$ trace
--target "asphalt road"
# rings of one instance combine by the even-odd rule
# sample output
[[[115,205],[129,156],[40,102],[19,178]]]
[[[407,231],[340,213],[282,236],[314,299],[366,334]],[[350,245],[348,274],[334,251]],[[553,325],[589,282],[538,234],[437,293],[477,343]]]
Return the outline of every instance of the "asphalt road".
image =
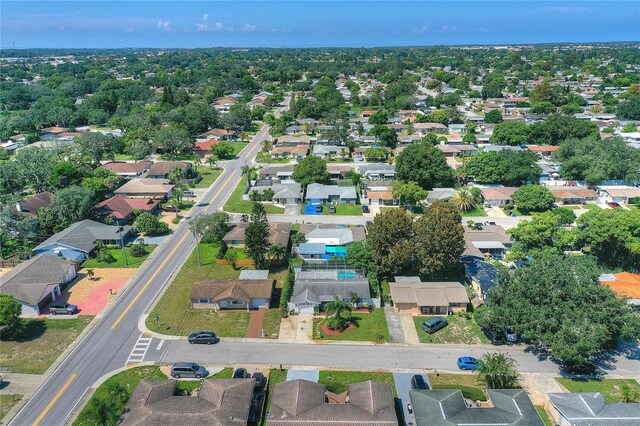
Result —
[[[193,249],[194,239],[185,220],[176,230],[152,255],[149,261],[138,272],[125,291],[58,367],[38,391],[26,404],[10,424],[15,425],[56,425],[63,424],[83,395],[96,380],[107,372],[123,367],[140,334],[137,328],[138,318],[147,311],[154,299],[170,281],[171,277],[181,266]],[[251,163],[263,140],[267,138],[269,126],[265,125],[236,159],[221,163],[226,169],[199,202],[210,203],[205,207],[195,207],[191,214],[191,218],[203,212],[214,212],[221,208],[241,177],[241,168],[246,163]]]

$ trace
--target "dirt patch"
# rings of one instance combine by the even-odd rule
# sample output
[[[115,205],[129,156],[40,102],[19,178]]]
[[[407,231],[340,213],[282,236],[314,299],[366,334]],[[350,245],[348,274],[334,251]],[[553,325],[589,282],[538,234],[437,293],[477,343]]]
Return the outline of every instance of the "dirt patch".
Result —
[[[355,328],[355,324],[351,323],[347,328],[340,330],[331,330],[328,326],[327,324],[322,324],[320,327],[321,332],[325,335],[330,336],[336,336],[343,332],[345,332]]]

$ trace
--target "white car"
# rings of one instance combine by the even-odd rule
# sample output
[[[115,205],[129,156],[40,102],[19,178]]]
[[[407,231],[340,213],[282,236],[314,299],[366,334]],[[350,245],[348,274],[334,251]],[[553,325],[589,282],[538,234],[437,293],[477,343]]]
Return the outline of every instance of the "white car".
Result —
[[[518,337],[513,328],[509,326],[505,326],[503,329],[504,334],[507,341],[511,343],[514,343],[518,341]]]

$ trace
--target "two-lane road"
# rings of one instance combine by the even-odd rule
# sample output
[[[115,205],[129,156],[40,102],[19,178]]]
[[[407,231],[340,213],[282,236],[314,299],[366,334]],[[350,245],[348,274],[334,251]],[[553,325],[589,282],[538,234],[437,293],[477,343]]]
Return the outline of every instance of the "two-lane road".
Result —
[[[58,367],[33,397],[29,400],[10,424],[18,426],[27,425],[62,425],[89,387],[102,375],[117,368],[123,367],[140,334],[137,325],[139,317],[145,313],[155,298],[169,282],[173,273],[177,271],[192,251],[194,243],[194,239],[185,220],[176,230],[165,243],[158,247],[147,263],[141,268],[115,303],[93,327]],[[191,218],[202,212],[214,212],[221,208],[241,177],[241,167],[246,163],[251,163],[262,142],[267,138],[269,126],[265,125],[255,136],[238,158],[224,163],[225,170],[214,184],[206,193],[200,202],[209,203],[206,207],[195,207],[191,213]]]

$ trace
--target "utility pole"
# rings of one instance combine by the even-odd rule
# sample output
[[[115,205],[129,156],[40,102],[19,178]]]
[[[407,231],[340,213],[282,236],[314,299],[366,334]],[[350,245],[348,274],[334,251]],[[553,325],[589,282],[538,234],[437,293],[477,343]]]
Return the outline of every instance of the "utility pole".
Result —
[[[193,219],[193,220],[191,229],[194,235],[196,242],[196,247],[197,257],[198,267],[201,267],[201,262],[199,248],[199,236],[197,228],[198,220],[199,215]]]
[[[125,264],[128,268],[128,262],[125,245],[124,245],[122,237],[122,228],[120,225],[118,229],[118,234],[120,238],[121,245],[123,252],[125,263]]]

